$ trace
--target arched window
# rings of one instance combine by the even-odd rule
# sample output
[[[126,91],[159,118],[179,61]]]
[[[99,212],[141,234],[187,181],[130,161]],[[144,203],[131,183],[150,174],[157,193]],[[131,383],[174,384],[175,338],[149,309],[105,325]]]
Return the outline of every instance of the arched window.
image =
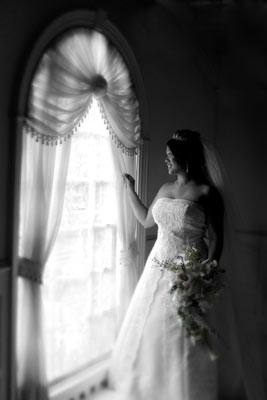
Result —
[[[18,365],[18,383],[21,399],[34,399],[41,395],[47,397],[48,382],[74,372],[106,356],[111,350],[118,324],[122,317],[138,277],[138,252],[136,244],[137,226],[123,186],[122,173],[127,172],[137,177],[137,166],[142,143],[139,92],[142,86],[136,77],[138,69],[134,60],[132,73],[130,66],[134,58],[127,45],[114,27],[107,21],[102,21],[101,30],[92,25],[93,14],[80,12],[69,14],[55,22],[47,35],[41,38],[43,53],[33,52],[32,58],[37,62],[28,77],[29,89],[26,98],[22,128],[18,130],[21,135],[20,200],[18,253],[17,262],[19,276],[17,353]]]

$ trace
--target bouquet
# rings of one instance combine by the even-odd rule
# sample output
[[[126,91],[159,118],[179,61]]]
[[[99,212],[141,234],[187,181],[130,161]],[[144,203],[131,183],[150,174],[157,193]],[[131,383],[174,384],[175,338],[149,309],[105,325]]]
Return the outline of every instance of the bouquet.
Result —
[[[225,271],[219,267],[216,261],[202,260],[197,249],[192,245],[188,245],[184,253],[172,258],[162,261],[154,260],[162,269],[166,269],[168,272],[171,298],[175,306],[180,324],[184,327],[188,335],[193,343],[199,342],[206,347],[212,360],[216,358],[210,343],[210,335],[216,335],[216,331],[208,324],[207,317],[207,312],[212,306],[216,297],[222,290],[224,286],[222,276]]]

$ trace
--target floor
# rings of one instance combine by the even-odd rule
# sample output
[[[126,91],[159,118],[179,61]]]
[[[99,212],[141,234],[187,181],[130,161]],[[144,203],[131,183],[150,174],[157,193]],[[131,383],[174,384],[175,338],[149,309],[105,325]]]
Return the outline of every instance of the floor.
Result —
[[[90,400],[124,400],[126,399],[121,399],[121,397],[116,394],[116,392],[106,389],[104,390],[100,390],[102,391],[95,393],[91,398],[90,396]]]

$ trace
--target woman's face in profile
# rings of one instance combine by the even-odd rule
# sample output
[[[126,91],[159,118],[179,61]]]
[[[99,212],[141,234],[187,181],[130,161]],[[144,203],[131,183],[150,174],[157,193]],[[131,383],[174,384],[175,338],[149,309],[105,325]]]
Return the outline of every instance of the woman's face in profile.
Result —
[[[176,174],[182,169],[180,165],[168,146],[167,145],[166,152],[166,156],[165,161],[168,169],[168,173],[171,175]]]

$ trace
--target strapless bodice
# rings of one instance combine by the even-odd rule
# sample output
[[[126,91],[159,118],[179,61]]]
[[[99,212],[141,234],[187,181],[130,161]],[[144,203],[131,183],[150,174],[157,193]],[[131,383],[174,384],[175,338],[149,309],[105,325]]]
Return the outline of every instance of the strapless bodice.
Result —
[[[206,215],[203,207],[197,203],[186,199],[181,199],[159,198],[154,205],[152,211],[154,219],[158,226],[158,235],[156,245],[157,251],[159,258],[173,257],[182,251],[186,245],[193,244],[197,246],[203,255],[204,258],[206,251],[205,235],[207,228]]]

